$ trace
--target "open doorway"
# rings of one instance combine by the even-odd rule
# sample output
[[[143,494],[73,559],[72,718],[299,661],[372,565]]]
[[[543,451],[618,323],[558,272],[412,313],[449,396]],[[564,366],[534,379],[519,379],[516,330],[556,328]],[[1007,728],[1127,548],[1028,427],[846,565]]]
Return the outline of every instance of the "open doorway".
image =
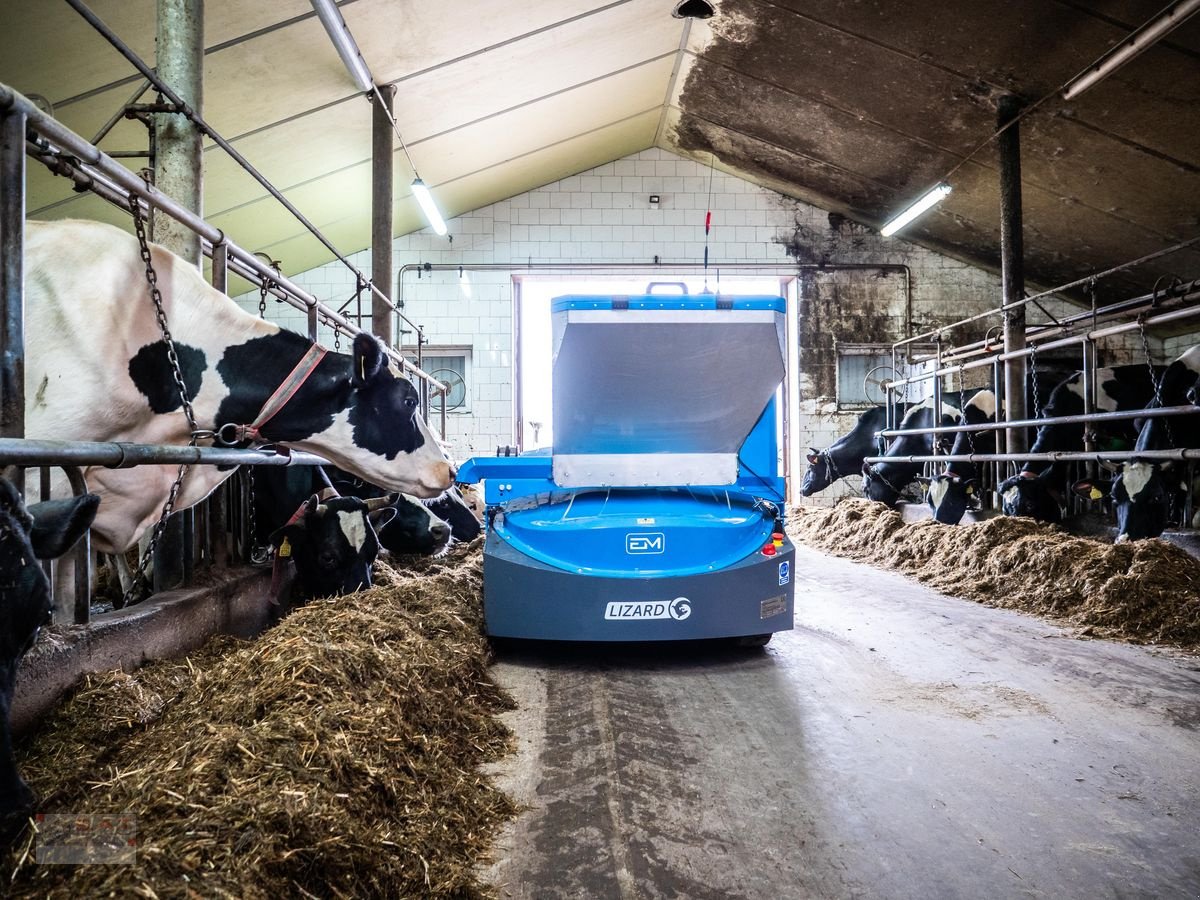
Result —
[[[677,275],[655,272],[651,280],[645,275],[552,277],[520,276],[517,294],[515,379],[516,411],[515,432],[519,446],[524,452],[553,446],[552,399],[553,395],[551,302],[554,298],[566,295],[629,296],[642,295],[650,291],[657,294],[703,293],[705,282],[703,276],[691,274]],[[795,296],[795,277],[789,274],[722,278],[720,285],[721,295],[764,295],[785,297],[788,301],[788,332],[789,358],[793,355]],[[784,424],[779,447],[786,447],[787,422],[792,418],[788,406],[795,392],[788,386],[793,377],[793,359],[786,360],[789,374],[778,398],[784,403]],[[789,468],[787,454],[785,458],[785,473]]]

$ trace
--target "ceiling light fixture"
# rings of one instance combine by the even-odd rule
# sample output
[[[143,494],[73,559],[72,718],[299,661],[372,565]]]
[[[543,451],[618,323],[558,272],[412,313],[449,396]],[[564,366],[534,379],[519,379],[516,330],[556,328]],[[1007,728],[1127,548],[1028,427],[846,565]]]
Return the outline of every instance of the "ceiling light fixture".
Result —
[[[411,187],[413,193],[421,207],[429,224],[438,235],[445,235],[447,231],[447,226],[440,213],[428,188],[419,176],[413,180]]]
[[[373,79],[369,69],[345,21],[333,0],[311,0],[312,6],[328,34],[344,64],[360,90],[364,92],[371,92],[373,87]]]
[[[438,235],[446,235],[447,226],[436,206],[428,188],[420,178],[394,116],[389,109],[351,33],[334,0],[311,0],[312,6],[325,28],[345,66],[361,90],[372,95],[374,100],[387,115],[414,176],[412,189],[430,225]]]
[[[928,191],[912,204],[885,224],[879,232],[884,236],[890,236],[928,210],[947,196],[952,190],[949,184],[942,182]]]
[[[1072,100],[1140,54],[1188,19],[1193,14],[1200,10],[1200,0],[1177,0],[1164,9],[1159,15],[1145,23],[1098,60],[1072,79],[1062,90],[1063,100]]]

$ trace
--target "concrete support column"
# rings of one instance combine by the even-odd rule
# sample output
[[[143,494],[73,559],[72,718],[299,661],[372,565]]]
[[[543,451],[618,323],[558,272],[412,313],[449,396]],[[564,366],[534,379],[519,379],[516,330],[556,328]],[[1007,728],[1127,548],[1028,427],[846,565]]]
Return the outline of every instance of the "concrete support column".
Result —
[[[1001,269],[1003,303],[1007,305],[1019,301],[1024,295],[1021,176],[1019,124],[1012,124],[998,138],[1000,177]],[[1005,361],[1005,380],[1006,421],[1026,419],[1026,383],[1027,361],[1025,357]],[[1004,351],[1011,352],[1025,348],[1026,310],[1024,306],[1004,313]],[[1020,101],[1010,95],[1001,98],[998,109],[998,126],[1003,127],[1020,113]],[[1007,453],[1019,453],[1029,449],[1026,429],[1011,429],[1007,431]]]
[[[157,0],[156,68],[161,78],[198,114],[203,114],[203,26],[204,0]],[[203,215],[202,199],[203,181],[202,137],[196,125],[179,114],[156,114],[155,184],[158,188],[198,215]],[[154,563],[154,591],[168,590],[182,586],[189,565],[185,565],[185,549],[188,544],[185,520],[191,518],[190,510],[172,515],[162,536]],[[155,241],[198,266],[202,262],[200,237],[166,215],[155,215]]]
[[[390,298],[392,294],[393,190],[394,182],[393,131],[390,117],[392,112],[395,89],[394,85],[379,85],[379,96],[373,101],[372,133],[372,282],[383,294]],[[393,343],[392,309],[379,297],[372,293],[372,331],[389,346]]]

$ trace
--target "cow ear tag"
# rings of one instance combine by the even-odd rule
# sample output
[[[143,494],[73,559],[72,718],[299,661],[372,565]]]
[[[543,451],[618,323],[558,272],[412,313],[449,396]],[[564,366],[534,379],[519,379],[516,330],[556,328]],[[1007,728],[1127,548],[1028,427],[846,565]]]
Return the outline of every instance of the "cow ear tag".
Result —
[[[279,547],[277,553],[278,557],[285,558],[291,556],[292,550],[289,539],[285,537]]]
[[[966,489],[966,494],[969,495],[973,495],[974,491],[974,488],[970,486],[969,485]]]
[[[1103,498],[1103,493],[1099,489],[1092,485],[1089,495],[1091,500],[1099,500]]]

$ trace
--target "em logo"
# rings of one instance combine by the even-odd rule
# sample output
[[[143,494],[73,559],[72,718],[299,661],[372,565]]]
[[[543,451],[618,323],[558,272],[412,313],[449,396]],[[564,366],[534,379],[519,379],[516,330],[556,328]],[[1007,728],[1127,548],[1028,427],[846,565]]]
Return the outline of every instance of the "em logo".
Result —
[[[665,537],[663,533],[627,533],[625,542],[627,554],[662,554],[665,550]]]

